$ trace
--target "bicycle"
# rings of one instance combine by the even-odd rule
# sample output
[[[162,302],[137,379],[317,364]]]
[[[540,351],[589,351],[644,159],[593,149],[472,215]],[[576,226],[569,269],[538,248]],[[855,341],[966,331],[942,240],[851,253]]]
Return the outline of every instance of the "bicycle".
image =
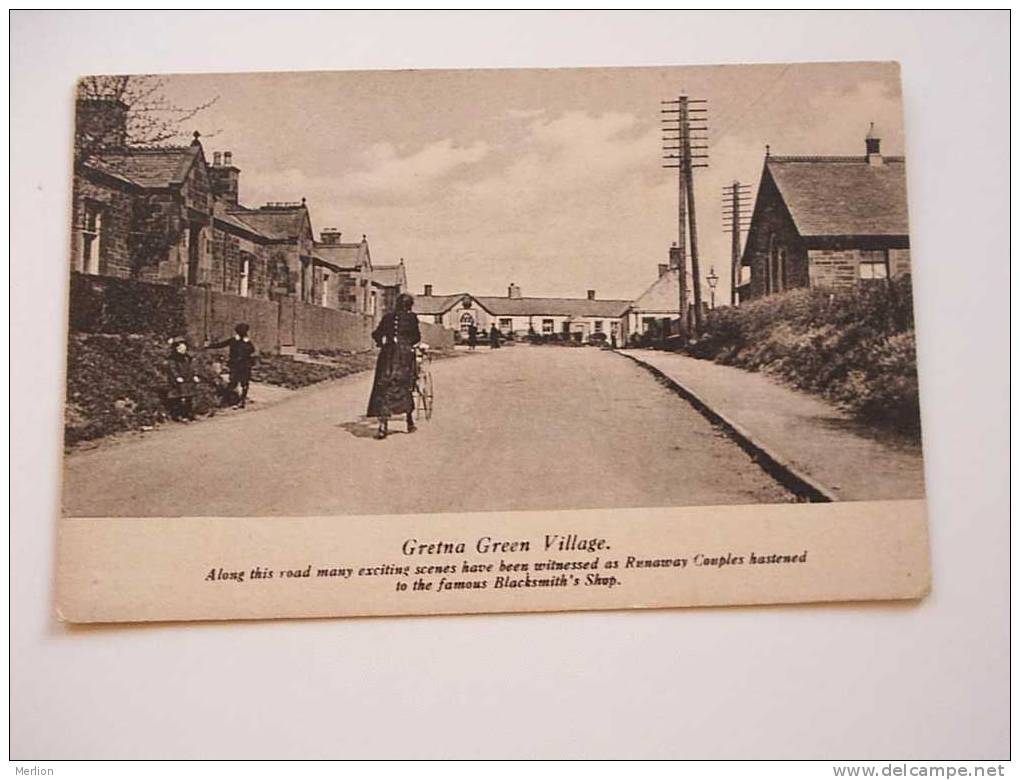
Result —
[[[434,389],[431,368],[432,356],[427,344],[420,344],[415,347],[415,365],[416,371],[414,389],[416,411],[427,420],[431,419],[434,406]]]

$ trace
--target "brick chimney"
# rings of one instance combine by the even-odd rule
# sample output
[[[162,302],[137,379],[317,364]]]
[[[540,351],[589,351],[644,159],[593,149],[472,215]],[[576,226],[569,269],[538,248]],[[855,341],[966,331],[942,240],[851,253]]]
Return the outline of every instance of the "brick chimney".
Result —
[[[104,148],[121,148],[127,146],[127,118],[128,108],[126,104],[119,100],[111,98],[88,98],[76,100],[76,140],[78,147],[93,150]]]
[[[880,137],[876,130],[873,121],[870,125],[869,130],[865,137],[867,160],[870,166],[880,166],[884,164],[883,158],[880,152]]]
[[[522,292],[520,287],[514,283],[511,283],[508,287],[508,299],[522,299]]]
[[[209,169],[213,194],[217,197],[235,206],[239,203],[239,169],[232,164],[232,152],[213,152],[213,164]]]
[[[433,284],[425,284],[423,288],[423,293],[424,297],[431,297],[433,294]]]
[[[680,268],[684,259],[680,249],[674,242],[669,251],[669,269],[675,269]]]
[[[593,289],[588,289],[587,292],[587,300],[592,301],[596,300],[595,299],[596,291]]]
[[[321,229],[320,233],[320,243],[327,245],[336,245],[341,243],[341,238],[342,234],[340,230],[334,227],[329,227]]]

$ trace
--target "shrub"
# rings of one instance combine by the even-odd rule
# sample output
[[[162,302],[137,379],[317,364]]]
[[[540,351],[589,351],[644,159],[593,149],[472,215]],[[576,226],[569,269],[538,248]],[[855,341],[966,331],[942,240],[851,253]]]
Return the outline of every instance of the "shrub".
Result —
[[[70,290],[69,323],[71,332],[94,333],[146,333],[168,338],[185,332],[185,309],[184,290],[180,286],[146,283],[131,279],[92,276],[75,272],[71,276]]]
[[[833,400],[863,420],[915,434],[919,432],[918,396],[910,276],[883,284],[863,286],[837,294],[818,289],[800,289],[759,299],[737,307],[716,308],[709,313],[706,333],[686,348],[690,355],[750,370],[767,372],[794,386]]]
[[[119,432],[151,426],[167,418],[166,392],[168,387],[166,364],[169,348],[165,340],[158,337],[121,334],[71,334],[69,338],[65,416],[65,444],[69,445]],[[211,354],[198,352],[194,357],[196,370],[202,380],[194,400],[195,413],[200,415],[213,413],[219,403]]]

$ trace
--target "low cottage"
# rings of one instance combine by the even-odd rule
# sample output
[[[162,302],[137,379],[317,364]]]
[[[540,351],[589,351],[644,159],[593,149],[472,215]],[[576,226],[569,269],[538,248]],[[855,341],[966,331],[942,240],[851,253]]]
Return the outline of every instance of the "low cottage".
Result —
[[[737,288],[741,302],[800,286],[839,289],[910,273],[910,262],[905,168],[904,157],[882,157],[879,138],[872,125],[865,139],[865,156],[773,156],[767,152],[741,265],[750,271]]]
[[[511,283],[506,296],[477,296],[466,293],[439,296],[433,295],[432,285],[425,285],[424,294],[416,298],[415,311],[433,322],[455,330],[464,340],[472,324],[480,333],[487,332],[494,323],[504,337],[522,338],[532,335],[566,338],[582,343],[601,340],[621,342],[622,320],[631,301],[596,299],[595,290],[588,290],[585,298],[524,297],[517,285]]]

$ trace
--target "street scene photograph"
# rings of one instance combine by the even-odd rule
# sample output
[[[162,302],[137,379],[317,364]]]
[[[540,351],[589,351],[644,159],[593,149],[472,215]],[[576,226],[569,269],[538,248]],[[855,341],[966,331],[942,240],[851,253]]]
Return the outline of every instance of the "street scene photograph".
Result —
[[[66,517],[242,517],[367,515],[767,504],[917,499],[925,497],[912,296],[905,143],[898,64],[867,63],[527,70],[422,70],[85,76],[76,87],[62,510]]]

